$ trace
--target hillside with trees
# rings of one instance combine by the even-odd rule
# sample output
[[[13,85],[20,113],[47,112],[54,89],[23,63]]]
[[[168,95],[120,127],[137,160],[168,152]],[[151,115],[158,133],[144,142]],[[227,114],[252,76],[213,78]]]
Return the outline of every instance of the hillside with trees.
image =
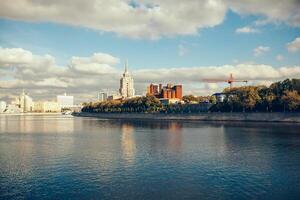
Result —
[[[300,79],[287,79],[281,82],[277,82],[272,84],[268,87],[264,86],[248,86],[233,88],[231,90],[227,88],[222,92],[225,96],[225,101],[214,104],[210,109],[211,111],[230,112],[287,112],[285,111],[294,112],[300,112]]]
[[[196,97],[192,95],[187,95],[183,97],[184,104],[176,104],[164,105],[155,97],[150,95],[121,100],[112,100],[100,102],[95,102],[85,103],[82,112],[109,113],[188,113],[211,112],[300,112],[300,79],[287,79],[283,81],[274,83],[268,87],[264,86],[248,86],[232,88],[232,89],[227,88],[221,93],[225,96],[223,102],[217,102],[216,96],[202,96]]]

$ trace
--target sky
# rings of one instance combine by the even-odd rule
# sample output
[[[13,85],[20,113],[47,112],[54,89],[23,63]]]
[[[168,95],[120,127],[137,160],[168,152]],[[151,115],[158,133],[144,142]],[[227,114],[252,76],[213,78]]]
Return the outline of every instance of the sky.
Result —
[[[17,0],[13,2],[9,0],[1,0],[0,5],[0,100],[10,101],[24,89],[36,100],[53,100],[56,96],[65,92],[75,96],[77,102],[94,100],[97,96],[97,92],[102,91],[117,92],[125,61],[129,61],[129,70],[134,79],[136,93],[141,95],[146,92],[146,86],[151,83],[164,83],[183,84],[184,94],[209,95],[222,90],[229,85],[225,83],[206,83],[203,79],[227,79],[231,72],[235,78],[249,80],[248,85],[265,85],[288,78],[300,78],[300,0],[294,0],[185,0],[142,0],[138,1],[120,0],[63,0]]]

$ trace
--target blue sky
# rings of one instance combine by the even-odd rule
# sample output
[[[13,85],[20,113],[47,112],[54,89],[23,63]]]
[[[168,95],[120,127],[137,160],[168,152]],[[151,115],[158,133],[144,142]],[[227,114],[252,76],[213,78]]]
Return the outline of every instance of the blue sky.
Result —
[[[118,11],[105,10],[88,0],[86,4],[80,1],[48,1],[40,2],[41,10],[36,9],[35,1],[16,0],[16,5],[22,5],[27,12],[16,9],[8,0],[3,0],[0,12],[0,45],[3,56],[2,61],[0,56],[0,71],[3,75],[0,81],[13,89],[17,83],[33,89],[50,90],[55,88],[51,81],[62,83],[59,91],[68,90],[86,97],[89,91],[96,91],[105,88],[117,89],[118,80],[110,86],[107,81],[98,87],[96,83],[98,79],[105,79],[109,74],[110,80],[119,76],[125,60],[129,59],[129,66],[137,81],[136,86],[138,91],[142,92],[148,82],[167,80],[186,84],[186,92],[200,94],[209,93],[215,90],[220,90],[225,84],[195,86],[195,82],[201,80],[188,74],[189,69],[197,68],[200,77],[205,78],[210,71],[223,78],[232,72],[241,77],[261,81],[265,79],[269,81],[294,76],[289,78],[299,78],[300,50],[298,38],[300,38],[299,3],[289,0],[284,3],[277,1],[266,1],[262,3],[258,1],[234,1],[212,0],[199,1],[195,0],[185,4],[179,1],[177,8],[171,1],[145,1],[147,4],[117,0],[110,2],[100,0],[94,1],[102,5],[113,8]],[[81,88],[82,92],[76,91],[73,78],[84,73],[88,80],[95,79],[94,83],[88,84]],[[49,70],[48,77],[45,73],[39,80],[39,85],[27,81],[26,73],[33,76],[39,74],[44,62]],[[249,69],[259,69],[260,65],[265,73],[260,75],[248,74]],[[172,73],[183,73],[182,80],[178,77],[167,75],[167,69],[173,70]],[[31,56],[29,60],[21,61],[16,58],[21,55]],[[15,75],[8,71],[4,66],[10,66],[19,74]],[[51,73],[59,68],[68,68],[69,72],[59,72]],[[103,55],[111,56],[108,62],[103,61]],[[252,31],[236,31],[243,28],[247,28]],[[16,61],[5,59],[11,55]],[[57,10],[50,12],[54,5]],[[212,71],[208,66],[216,67]],[[79,57],[75,64],[74,57]],[[155,72],[165,75],[158,76]],[[93,70],[97,76],[92,76]],[[8,83],[6,80],[16,80]],[[94,56],[99,52],[101,56]],[[183,71],[176,71],[177,67]],[[33,70],[30,65],[36,66]],[[230,71],[225,67],[229,65]],[[99,10],[105,14],[99,14]],[[270,69],[272,76],[268,74]]]

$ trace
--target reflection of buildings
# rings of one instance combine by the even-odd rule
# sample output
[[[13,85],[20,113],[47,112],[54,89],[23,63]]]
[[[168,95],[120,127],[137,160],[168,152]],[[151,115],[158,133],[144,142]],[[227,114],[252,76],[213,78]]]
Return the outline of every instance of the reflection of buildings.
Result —
[[[121,128],[122,130],[122,137],[121,142],[122,140],[122,146],[123,156],[125,160],[129,162],[133,162],[135,156],[136,146],[134,135],[134,130],[133,126],[126,123],[124,123]]]
[[[173,150],[176,151],[180,151],[182,146],[182,123],[174,122],[170,122],[168,125],[168,137],[167,139],[168,143],[168,147]]]
[[[119,91],[121,96],[124,98],[129,98],[134,96],[135,95],[134,82],[134,81],[131,75],[129,74],[128,69],[128,63],[126,62],[125,66],[125,70],[121,79],[120,80],[120,87]]]

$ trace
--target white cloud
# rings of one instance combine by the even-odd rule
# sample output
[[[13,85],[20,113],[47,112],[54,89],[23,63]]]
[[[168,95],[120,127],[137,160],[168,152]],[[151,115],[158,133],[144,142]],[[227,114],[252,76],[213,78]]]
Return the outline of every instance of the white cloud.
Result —
[[[21,48],[0,48],[0,62],[1,66],[6,66],[24,64],[32,63],[33,57],[32,53]]]
[[[222,23],[227,10],[226,3],[222,0],[189,0],[189,2],[178,0],[144,0],[140,1],[118,0],[63,0],[15,0],[13,4],[10,0],[2,0],[0,8],[0,17],[20,20],[44,22],[47,21],[77,26],[87,27],[93,29],[108,32],[113,32],[119,35],[135,38],[146,38],[155,39],[162,36],[183,35],[196,34],[200,28],[211,27]]]
[[[257,29],[247,26],[244,26],[246,27],[242,27],[237,29],[236,30],[235,32],[240,34],[243,33],[247,34],[248,33],[257,33],[261,32]]]
[[[291,42],[287,44],[287,47],[288,51],[293,53],[299,51],[300,49],[300,37],[297,37],[296,39]]]
[[[253,50],[253,55],[257,57],[262,55],[267,52],[270,51],[270,47],[266,46],[259,46]]]
[[[0,56],[1,60],[0,69],[5,71],[6,77],[0,77],[0,86],[9,89],[1,90],[1,96],[3,97],[16,95],[24,88],[28,90],[34,99],[53,99],[55,95],[67,92],[74,95],[78,99],[82,101],[87,100],[94,96],[96,99],[97,91],[105,89],[116,92],[119,86],[119,82],[123,69],[118,70],[114,65],[119,62],[119,59],[108,54],[96,53],[88,57],[74,57],[70,59],[71,64],[67,66],[58,66],[54,58],[48,55],[43,56],[33,54],[29,51],[23,49],[15,51],[30,53],[32,57],[31,61],[24,64],[23,61],[16,65],[15,63],[19,63],[17,57],[14,59],[8,59],[4,62],[4,55],[11,57],[16,54],[14,49],[6,49],[6,51],[0,48]],[[300,78],[300,66],[285,66],[277,68],[269,65],[263,65],[252,63],[246,63],[242,64],[213,66],[202,66],[174,68],[169,67],[161,68],[156,67],[132,71],[135,82],[135,86],[139,94],[144,93],[148,84],[152,82],[163,83],[183,84],[185,94],[192,92],[196,95],[206,95],[218,91],[222,91],[227,85],[227,83],[207,83],[202,80],[207,79],[228,79],[230,73],[233,73],[234,77],[238,79],[242,79],[251,80],[253,84],[264,81],[268,82],[280,80],[287,78]],[[103,65],[107,65],[113,71],[110,73],[104,68]],[[88,67],[90,63],[93,67]],[[73,70],[76,65],[77,70]]]
[[[261,18],[257,24],[274,23],[285,23],[289,25],[299,27],[300,25],[300,1],[296,0],[266,0],[262,1],[256,0],[193,0],[186,1],[178,0],[143,0],[139,1],[119,0],[54,0],[14,0],[13,3],[9,0],[2,0],[0,4],[0,17],[4,18],[37,22],[52,22],[75,26],[85,27],[105,32],[112,32],[122,36],[133,38],[140,38],[155,39],[163,36],[184,35],[197,34],[200,28],[213,27],[222,23],[229,8],[240,15],[251,15],[260,16]],[[248,27],[244,27],[236,31],[239,33],[255,33],[255,29]]]
[[[134,72],[135,84],[145,91],[146,85],[152,82],[155,83],[165,83],[183,84],[184,92],[186,94],[190,94],[190,92],[194,92],[195,95],[206,95],[211,94],[215,92],[222,91],[225,87],[229,87],[225,80],[229,79],[229,75],[231,72],[236,79],[249,80],[252,84],[256,85],[263,82],[272,82],[289,78],[300,78],[300,66],[286,67],[275,68],[275,67],[269,65],[255,64],[238,64],[236,65],[208,66],[191,67],[173,68],[147,69],[139,70]],[[217,79],[224,80],[223,82],[215,83],[208,83],[203,80],[206,79]],[[238,85],[245,85],[245,83],[237,84]]]
[[[95,53],[90,57],[72,57],[71,59],[70,68],[74,70],[82,73],[95,74],[105,74],[114,73],[115,69],[112,65],[119,63],[119,59],[108,54],[99,53]]]
[[[85,88],[86,87],[101,85],[107,86],[112,83],[109,79],[117,72],[113,65],[119,64],[119,59],[108,54],[100,53],[96,53],[89,57],[72,57],[68,66],[58,66],[56,63],[55,58],[49,55],[36,55],[29,51],[19,48],[0,48],[0,72],[4,74],[5,76],[0,77],[0,83],[2,88],[11,88],[13,91],[21,88],[28,88],[34,90],[46,89],[50,90],[59,88],[64,89],[69,88],[75,92]],[[103,77],[99,84],[98,78]],[[108,77],[106,75],[108,74],[113,74]],[[52,93],[48,93],[48,95],[52,95]]]
[[[280,61],[284,60],[284,56],[283,56],[279,54],[279,55],[276,56],[276,60],[279,61]]]
[[[299,78],[300,76],[300,66],[275,68],[269,65],[255,64],[239,64],[235,65],[209,66],[190,67],[176,68],[147,69],[139,70],[134,72],[135,80],[140,83],[147,82],[174,82],[178,83],[185,82],[191,82],[200,83],[204,79],[224,79],[229,78],[229,74],[232,73],[235,77],[239,79],[254,80],[271,80],[282,79],[290,77]]]
[[[62,88],[66,88],[71,85],[68,84],[68,83],[55,77],[49,77],[51,78],[46,78],[41,81],[36,82],[35,85],[38,86],[54,87]]]
[[[262,16],[262,19],[256,24],[277,23],[285,23],[289,25],[299,27],[300,25],[300,1],[296,0],[262,0],[264,1],[258,0],[228,0],[229,6],[233,11],[242,15],[251,15]]]

